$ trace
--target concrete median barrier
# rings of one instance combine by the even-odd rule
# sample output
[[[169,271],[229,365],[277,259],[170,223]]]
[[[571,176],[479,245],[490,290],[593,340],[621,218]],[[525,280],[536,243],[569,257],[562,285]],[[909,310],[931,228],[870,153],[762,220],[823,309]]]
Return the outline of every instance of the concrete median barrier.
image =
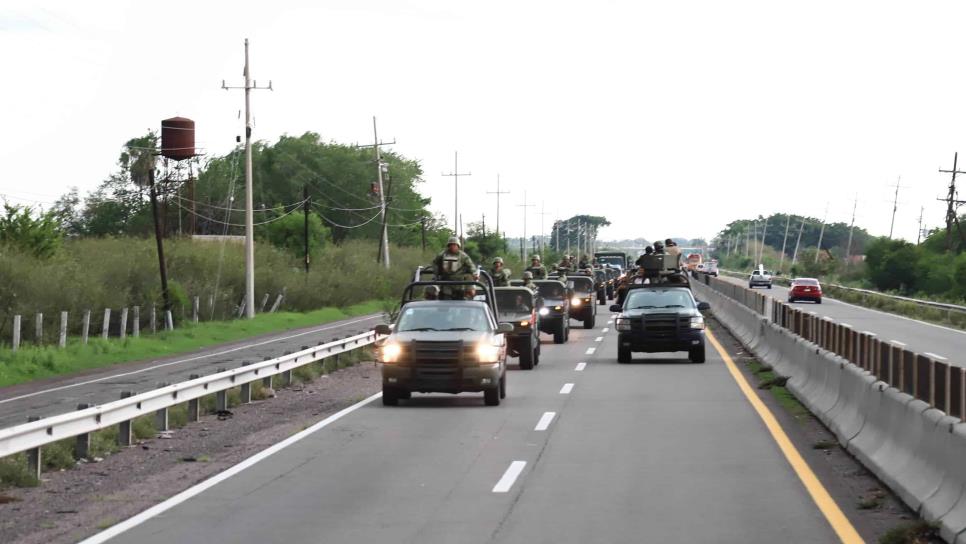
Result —
[[[896,490],[902,499],[914,510],[919,511],[926,500],[936,494],[942,484],[948,468],[943,462],[945,460],[944,449],[947,446],[952,427],[958,420],[936,409],[928,409],[921,414],[925,430],[913,457],[904,465],[895,470],[903,476],[903,483]]]
[[[841,444],[846,445],[860,432],[865,423],[866,415],[864,404],[867,395],[877,394],[873,386],[877,379],[871,374],[852,365],[848,365],[842,369],[842,374],[840,378],[838,399],[836,403],[827,413],[827,425],[833,432]]]

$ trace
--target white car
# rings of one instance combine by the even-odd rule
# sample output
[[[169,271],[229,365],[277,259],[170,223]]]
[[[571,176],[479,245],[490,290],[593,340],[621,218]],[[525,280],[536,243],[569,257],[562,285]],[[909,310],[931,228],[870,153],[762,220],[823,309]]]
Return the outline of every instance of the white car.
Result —
[[[762,286],[772,289],[772,276],[770,272],[761,268],[759,268],[751,273],[749,280],[749,288],[753,289],[757,286]]]

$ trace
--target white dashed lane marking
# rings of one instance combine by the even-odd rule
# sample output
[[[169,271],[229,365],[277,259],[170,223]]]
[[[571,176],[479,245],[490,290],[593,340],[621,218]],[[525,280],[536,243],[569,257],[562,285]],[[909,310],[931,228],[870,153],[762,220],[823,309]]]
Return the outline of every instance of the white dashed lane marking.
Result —
[[[513,461],[492,490],[493,493],[505,493],[509,491],[519,476],[522,472],[526,465],[526,461]]]
[[[577,364],[575,368],[575,371],[583,371],[586,367],[586,362],[581,362]]]
[[[592,355],[595,353],[596,349],[595,347],[590,347],[589,349],[588,347],[585,353],[587,355]]]
[[[595,340],[595,342],[601,342],[603,339],[603,337],[596,337]]]
[[[534,430],[537,431],[543,431],[547,430],[554,418],[556,414],[555,412],[545,412],[540,419],[537,424]]]
[[[560,390],[560,394],[570,394],[573,389],[574,385],[573,383],[567,383],[563,385],[563,386]]]

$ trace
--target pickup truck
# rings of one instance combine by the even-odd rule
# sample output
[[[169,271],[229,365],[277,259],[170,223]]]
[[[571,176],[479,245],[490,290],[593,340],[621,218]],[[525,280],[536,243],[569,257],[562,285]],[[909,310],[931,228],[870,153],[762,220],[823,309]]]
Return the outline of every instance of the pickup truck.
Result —
[[[610,306],[611,312],[620,312],[615,321],[615,327],[618,332],[618,362],[624,364],[632,362],[632,352],[672,352],[687,351],[689,360],[694,363],[705,363],[705,324],[701,311],[711,308],[707,302],[697,302],[688,286],[675,286],[666,284],[630,286],[623,304]]]
[[[757,286],[763,286],[769,289],[772,289],[772,276],[770,272],[760,267],[750,273],[749,280],[749,288],[752,289]]]

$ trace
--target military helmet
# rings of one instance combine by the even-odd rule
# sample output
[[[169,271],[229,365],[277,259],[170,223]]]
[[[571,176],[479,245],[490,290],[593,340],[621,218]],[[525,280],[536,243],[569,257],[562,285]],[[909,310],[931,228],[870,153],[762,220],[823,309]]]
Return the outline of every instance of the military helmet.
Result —
[[[433,294],[439,294],[440,290],[439,286],[435,285],[430,285],[426,287],[426,292]]]
[[[461,245],[459,238],[455,236],[451,236],[448,240],[447,242],[447,246],[452,244],[456,244],[459,248]]]
[[[531,256],[531,260],[541,261],[541,259],[540,255],[536,255],[536,254]]]
[[[528,271],[525,271],[523,274],[523,279],[532,279],[533,277],[533,276],[532,272]]]
[[[654,242],[653,246],[655,251],[664,250],[664,243],[658,240]]]
[[[493,264],[498,264],[496,263],[503,264],[504,262],[502,258],[503,257],[497,257],[493,259]]]

